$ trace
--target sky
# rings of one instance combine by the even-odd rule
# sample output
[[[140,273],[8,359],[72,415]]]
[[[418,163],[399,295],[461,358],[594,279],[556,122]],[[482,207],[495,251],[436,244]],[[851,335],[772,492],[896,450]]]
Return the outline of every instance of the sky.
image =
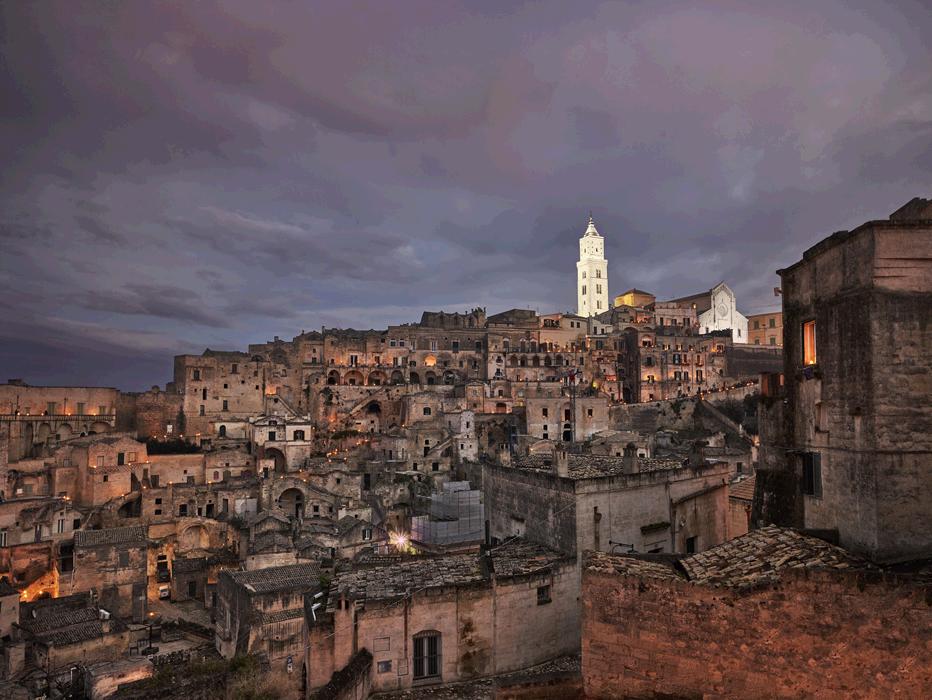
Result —
[[[418,320],[423,310],[532,308],[544,312],[574,309],[578,241],[591,211],[605,240],[612,296],[636,286],[666,299],[701,291],[725,280],[745,315],[778,308],[776,269],[797,261],[806,248],[837,230],[886,216],[914,196],[932,196],[932,15],[924,2],[807,1],[669,2],[346,1],[94,2],[3,2],[0,16],[0,381],[18,376],[33,384],[106,385],[134,391],[171,380],[173,354],[228,349],[326,327],[378,328]]]

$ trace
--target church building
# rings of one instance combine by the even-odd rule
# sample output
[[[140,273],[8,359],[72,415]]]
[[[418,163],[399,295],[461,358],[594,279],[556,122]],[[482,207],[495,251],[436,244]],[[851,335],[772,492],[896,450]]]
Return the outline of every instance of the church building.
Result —
[[[580,239],[580,258],[577,264],[577,284],[578,306],[577,312],[579,316],[588,317],[594,316],[610,309],[609,305],[607,263],[604,253],[604,239],[599,233],[594,223],[592,216],[590,216],[585,234]]]

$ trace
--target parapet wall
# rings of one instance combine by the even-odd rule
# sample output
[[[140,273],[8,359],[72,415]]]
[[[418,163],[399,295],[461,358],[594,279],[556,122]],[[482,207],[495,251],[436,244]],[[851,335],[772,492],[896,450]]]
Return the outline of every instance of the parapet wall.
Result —
[[[932,588],[889,575],[807,571],[785,573],[777,584],[742,592],[736,589],[704,587],[678,579],[665,580],[588,570],[583,571],[583,675],[586,697],[720,697],[731,698],[788,697],[851,698],[923,697],[932,685]]]

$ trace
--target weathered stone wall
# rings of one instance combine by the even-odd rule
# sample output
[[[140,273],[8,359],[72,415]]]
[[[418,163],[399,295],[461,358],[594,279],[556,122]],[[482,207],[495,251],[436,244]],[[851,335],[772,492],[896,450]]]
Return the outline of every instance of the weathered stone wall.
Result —
[[[742,594],[732,589],[702,587],[686,583],[585,571],[583,575],[583,626],[582,663],[586,697],[610,698],[659,696],[744,698],[759,697],[877,698],[925,696],[932,685],[932,617],[927,588],[880,576],[869,580],[853,575],[822,573],[785,574],[779,584]]]

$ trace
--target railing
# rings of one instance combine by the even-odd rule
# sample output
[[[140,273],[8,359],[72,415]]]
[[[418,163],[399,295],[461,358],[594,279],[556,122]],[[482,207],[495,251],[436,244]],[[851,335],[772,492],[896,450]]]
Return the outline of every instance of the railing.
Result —
[[[92,420],[102,422],[115,422],[116,418],[116,413],[104,414],[40,414],[18,413],[6,413],[0,415],[0,421],[20,421],[24,420],[57,421],[67,422],[77,420]]]

